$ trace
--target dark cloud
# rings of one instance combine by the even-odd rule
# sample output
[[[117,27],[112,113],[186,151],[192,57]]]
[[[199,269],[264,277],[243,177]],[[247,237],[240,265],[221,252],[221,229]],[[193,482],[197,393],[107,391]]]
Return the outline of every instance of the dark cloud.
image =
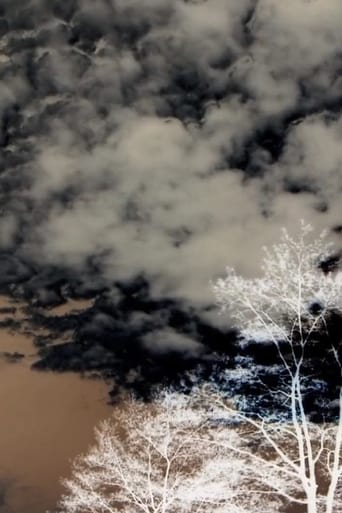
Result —
[[[341,160],[341,80],[342,6],[339,0],[239,0],[186,1],[182,0],[71,0],[3,0],[0,11],[1,54],[0,59],[0,139],[3,149],[0,159],[0,244],[3,255],[3,288],[46,306],[63,301],[65,296],[119,291],[119,285],[142,277],[149,285],[149,296],[156,301],[171,298],[194,308],[218,327],[221,321],[205,312],[212,302],[208,281],[221,273],[227,263],[250,275],[258,268],[261,246],[277,239],[280,225],[294,226],[300,216],[311,220],[319,228],[340,226]],[[144,348],[151,347],[160,354],[167,349],[198,355],[204,342],[166,326],[153,325],[150,331],[144,334]],[[94,320],[81,329],[91,332],[102,323]]]

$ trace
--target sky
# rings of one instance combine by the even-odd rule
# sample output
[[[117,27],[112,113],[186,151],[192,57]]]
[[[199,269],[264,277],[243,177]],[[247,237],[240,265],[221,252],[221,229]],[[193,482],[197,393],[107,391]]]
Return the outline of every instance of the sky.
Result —
[[[48,266],[86,282],[115,288],[115,284],[142,277],[149,283],[151,298],[171,298],[203,313],[214,301],[209,281],[223,274],[226,265],[235,267],[239,273],[250,277],[258,272],[263,245],[278,241],[281,226],[296,230],[302,217],[320,230],[326,228],[341,247],[342,131],[342,4],[340,0],[87,0],[2,0],[0,10],[0,111],[2,118],[0,141],[4,149],[0,158],[0,260],[7,285],[9,268],[14,276],[36,274]],[[163,351],[170,346],[198,352],[197,342],[164,328],[144,336],[144,345]],[[215,313],[210,322],[221,324]]]

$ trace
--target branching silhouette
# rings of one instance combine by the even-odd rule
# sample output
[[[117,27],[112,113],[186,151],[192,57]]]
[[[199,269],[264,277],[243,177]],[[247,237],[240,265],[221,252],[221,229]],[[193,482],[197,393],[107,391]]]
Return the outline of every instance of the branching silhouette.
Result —
[[[332,249],[324,232],[315,240],[310,240],[312,227],[302,221],[300,235],[297,240],[283,230],[281,242],[269,249],[264,247],[265,255],[262,268],[263,276],[255,279],[245,279],[237,275],[233,269],[227,267],[227,277],[219,279],[213,287],[218,302],[223,310],[228,310],[246,340],[270,341],[275,345],[282,368],[286,377],[285,384],[279,379],[278,389],[266,390],[265,394],[277,394],[282,400],[288,413],[281,419],[273,419],[262,412],[237,411],[219,396],[214,401],[229,422],[234,420],[250,428],[248,437],[243,433],[235,444],[222,444],[240,459],[246,459],[241,472],[246,474],[246,479],[257,484],[256,495],[270,493],[286,502],[303,504],[307,513],[336,513],[342,511],[341,491],[342,463],[341,458],[342,436],[342,371],[339,346],[326,339],[325,353],[330,355],[340,382],[335,403],[338,413],[336,422],[316,424],[310,422],[304,399],[308,376],[303,377],[303,370],[310,355],[310,346],[320,343],[318,334],[326,329],[331,315],[342,312],[342,274],[336,265],[326,270],[323,263],[331,259]],[[256,455],[245,447],[254,441],[263,446],[261,454]]]

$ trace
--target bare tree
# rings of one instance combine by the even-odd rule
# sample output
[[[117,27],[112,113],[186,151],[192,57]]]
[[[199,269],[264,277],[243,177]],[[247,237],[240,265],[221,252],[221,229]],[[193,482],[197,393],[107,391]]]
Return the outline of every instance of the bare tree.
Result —
[[[342,513],[342,394],[340,386],[337,401],[340,416],[332,422],[312,423],[308,417],[303,398],[303,370],[309,345],[317,343],[317,334],[325,328],[331,312],[341,310],[341,271],[323,267],[331,253],[331,247],[326,243],[324,235],[310,242],[311,226],[302,223],[300,238],[294,239],[284,230],[280,243],[265,251],[262,277],[250,281],[240,277],[231,269],[227,269],[227,277],[218,281],[214,287],[219,304],[228,310],[246,339],[270,340],[276,345],[281,366],[287,375],[285,386],[279,381],[279,388],[268,392],[281,397],[289,414],[275,420],[262,412],[238,409],[232,400],[227,400],[219,389],[190,396],[169,393],[147,405],[131,402],[110,421],[103,423],[97,431],[97,443],[90,451],[75,462],[71,479],[65,481],[67,492],[60,501],[61,512],[70,513],[113,513],[119,511],[134,513],[165,513],[210,511],[217,513],[272,513],[285,509],[289,505],[296,505],[308,513]],[[338,347],[331,345],[329,349],[341,377],[341,367]]]
[[[255,511],[259,511],[257,498],[268,496],[282,504],[291,503],[301,504],[308,513],[332,513],[342,512],[342,462],[341,458],[342,436],[342,390],[339,386],[338,400],[339,414],[336,422],[317,424],[310,422],[304,405],[302,371],[310,344],[314,342],[317,332],[325,329],[327,320],[332,311],[341,311],[342,301],[342,273],[337,269],[324,269],[324,264],[331,255],[332,247],[326,242],[325,233],[310,241],[312,227],[302,221],[300,236],[295,240],[284,228],[280,243],[266,249],[262,268],[264,276],[253,279],[245,279],[237,275],[233,269],[227,267],[227,277],[218,280],[214,286],[216,297],[223,310],[227,309],[246,339],[269,340],[276,345],[281,363],[287,374],[287,388],[279,387],[278,391],[289,410],[288,418],[273,422],[261,413],[239,412],[219,396],[209,398],[212,403],[219,407],[214,416],[222,418],[223,426],[219,422],[212,443],[219,445],[231,454],[231,460],[239,468],[240,488],[246,493],[237,497],[237,505]],[[341,378],[341,366],[338,349],[331,344],[330,350]],[[233,424],[240,426],[233,430],[226,427]],[[230,490],[232,484],[228,480],[227,485]],[[232,432],[235,438],[232,442]]]
[[[189,399],[184,395],[170,393],[150,404],[143,404],[132,401],[115,413],[115,417],[109,421],[103,422],[96,432],[96,445],[85,455],[80,457],[75,461],[71,479],[63,481],[68,491],[59,502],[60,510],[67,513],[113,513],[119,511],[150,513],[187,512],[197,512],[209,505],[220,505],[223,500],[222,494],[212,484],[211,476],[203,471],[204,463],[208,458],[208,450],[204,446],[200,446],[200,432],[204,429],[203,412],[190,405]]]

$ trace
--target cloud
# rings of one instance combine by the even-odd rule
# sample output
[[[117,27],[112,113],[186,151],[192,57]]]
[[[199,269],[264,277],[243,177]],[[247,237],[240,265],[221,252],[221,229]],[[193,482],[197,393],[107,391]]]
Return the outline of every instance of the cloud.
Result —
[[[342,117],[333,118],[322,115],[306,117],[302,122],[290,129],[286,142],[283,154],[278,165],[284,180],[289,182],[293,186],[304,187],[309,190],[317,192],[325,201],[338,200],[342,189],[342,149],[340,144],[342,133]]]
[[[339,195],[341,188],[341,69],[342,7],[339,0],[290,0],[286,3],[273,0],[209,0],[205,1],[125,0],[71,2],[67,9],[63,1],[5,2],[2,15],[10,28],[3,41],[5,59],[0,61],[0,72],[5,85],[0,97],[3,119],[2,138],[4,146],[0,191],[3,208],[0,217],[1,247],[37,266],[53,265],[70,271],[86,282],[95,260],[98,281],[112,287],[115,281],[145,276],[155,297],[173,297],[201,308],[213,302],[208,281],[222,272],[226,264],[235,265],[240,272],[251,275],[257,272],[263,243],[272,243],[278,236],[280,225],[295,226],[299,217],[313,220],[318,227],[340,224]]]
[[[342,7],[339,1],[333,0],[291,0],[285,3],[272,0],[259,0],[254,15],[249,24],[250,33],[253,40],[251,48],[252,71],[247,79],[249,88],[258,95],[261,105],[269,103],[278,96],[279,106],[283,111],[299,103],[302,109],[312,107],[320,101],[326,100],[339,96],[338,87],[338,73],[336,73],[340,63],[340,54],[339,50],[342,40],[340,20],[342,15]],[[263,89],[264,99],[260,98]]]
[[[156,330],[146,335],[142,341],[144,346],[156,353],[162,354],[170,352],[177,352],[191,356],[197,355],[198,356],[206,350],[203,345],[188,336],[176,332],[176,331],[166,328],[167,329]]]

